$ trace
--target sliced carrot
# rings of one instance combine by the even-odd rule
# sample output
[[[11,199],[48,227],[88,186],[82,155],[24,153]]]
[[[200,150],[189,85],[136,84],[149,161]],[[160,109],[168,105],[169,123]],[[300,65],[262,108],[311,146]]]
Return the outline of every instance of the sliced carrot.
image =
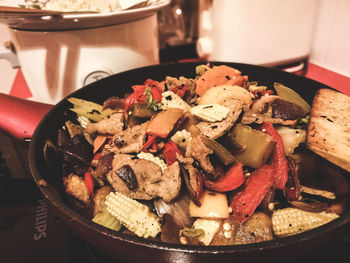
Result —
[[[183,114],[183,110],[178,108],[169,108],[163,111],[162,111],[153,117],[147,124],[146,133],[149,134],[157,136],[162,138],[166,138],[173,129],[175,125],[180,118]]]
[[[228,81],[230,84],[235,83],[235,85],[237,85],[236,81],[241,82],[244,80],[241,76],[241,72],[231,67],[229,67],[225,65],[221,65],[219,66],[215,66],[207,71],[197,80],[196,87],[196,93],[201,96],[205,93],[205,91],[214,86],[222,85],[227,83]]]
[[[295,127],[296,123],[297,125],[298,119],[294,119],[296,120],[284,120],[282,124],[282,125]]]
[[[93,153],[96,153],[102,146],[106,141],[107,137],[108,136],[100,135],[99,135],[94,139],[93,144]]]

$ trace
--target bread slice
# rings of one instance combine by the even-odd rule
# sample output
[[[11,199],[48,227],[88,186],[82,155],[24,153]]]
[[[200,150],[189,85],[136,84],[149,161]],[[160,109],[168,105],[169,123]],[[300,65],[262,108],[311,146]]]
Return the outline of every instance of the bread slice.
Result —
[[[316,94],[314,98],[306,137],[306,141],[308,148],[333,163],[350,172],[350,97],[342,93],[329,89],[320,89]]]

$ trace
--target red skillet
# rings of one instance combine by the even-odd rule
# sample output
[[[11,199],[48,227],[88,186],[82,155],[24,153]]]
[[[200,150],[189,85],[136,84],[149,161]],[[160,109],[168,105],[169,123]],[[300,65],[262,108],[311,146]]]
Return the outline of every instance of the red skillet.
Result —
[[[20,140],[25,140],[31,138],[38,123],[44,116],[53,106],[48,104],[40,103],[23,99],[0,93],[0,105],[1,103],[0,112],[0,129],[4,131],[14,137]]]

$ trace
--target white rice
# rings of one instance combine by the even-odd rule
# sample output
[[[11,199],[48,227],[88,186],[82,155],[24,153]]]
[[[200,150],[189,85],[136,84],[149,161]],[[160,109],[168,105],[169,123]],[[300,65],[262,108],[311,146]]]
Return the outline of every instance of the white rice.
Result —
[[[105,13],[117,11],[121,10],[121,8],[118,0],[50,0],[45,6],[43,9],[51,10],[68,12],[81,11],[90,11],[94,12]]]

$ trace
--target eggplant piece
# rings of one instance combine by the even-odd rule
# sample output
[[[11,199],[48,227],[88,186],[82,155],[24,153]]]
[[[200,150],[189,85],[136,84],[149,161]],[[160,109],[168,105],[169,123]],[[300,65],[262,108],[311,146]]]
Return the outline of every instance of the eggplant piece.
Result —
[[[159,217],[164,217],[162,216],[168,215],[172,216],[172,219],[176,225],[178,225],[180,228],[189,227],[193,224],[194,220],[190,216],[188,210],[189,203],[190,199],[190,197],[188,193],[184,191],[183,193],[180,193],[179,197],[175,200],[170,203],[168,203],[161,199],[158,199],[154,200],[153,204],[155,211]]]
[[[198,170],[191,165],[189,164],[186,165],[186,169],[184,164],[178,163],[180,164],[180,168],[182,173],[185,184],[185,186],[189,194],[192,201],[198,206],[202,205],[201,204],[199,200],[200,197],[203,191],[203,179],[200,174]]]
[[[242,226],[238,231],[236,235],[236,244],[245,244],[254,243],[272,240],[274,239],[272,224],[271,218],[265,214],[261,212],[255,212]]]
[[[319,212],[326,211],[328,207],[328,205],[327,203],[316,200],[309,198],[302,198],[302,200],[290,201],[288,202],[294,207],[305,211],[312,212]]]
[[[260,131],[254,129],[247,125],[242,124],[238,123],[225,135],[225,141],[229,143],[228,148],[233,146],[236,150],[236,145],[240,145],[240,146],[244,151],[234,156],[239,161],[245,166],[249,166],[254,168],[258,168],[262,166],[268,159],[274,148],[275,143],[272,137]]]
[[[231,153],[231,152],[226,149],[226,148],[216,141],[204,136],[200,136],[200,137],[202,141],[207,147],[213,151],[213,152],[221,162],[225,165],[229,165],[233,163],[238,161]]]
[[[274,239],[273,235],[272,224],[270,217],[265,214],[261,212],[255,212],[246,222],[242,224],[238,222],[234,215],[230,215],[227,219],[224,219],[218,231],[214,237],[210,245],[216,246],[229,245],[246,244],[260,242]]]
[[[276,193],[275,195],[276,189],[273,187],[271,187],[260,204],[259,206],[262,211],[266,214],[268,215],[272,215],[273,211],[275,207],[275,199]]]
[[[93,198],[94,209],[93,212],[93,216],[96,216],[98,213],[102,213],[105,209],[105,203],[106,197],[109,193],[113,191],[113,188],[109,185],[107,185],[97,189]]]
[[[295,160],[291,158],[287,158],[288,168],[288,178],[285,186],[284,193],[284,194],[287,199],[288,200],[292,201],[296,201],[299,199],[300,193],[300,187],[301,189],[298,173],[298,166]]]
[[[58,150],[64,154],[64,160],[70,163],[80,171],[79,173],[82,171],[87,170],[93,157],[93,147],[86,139],[83,134],[79,134],[70,139],[69,135],[61,128],[58,132]]]
[[[164,214],[163,218],[163,223],[161,227],[161,233],[160,237],[162,242],[177,244],[180,244],[180,238],[179,240],[180,230],[181,228],[177,225],[173,216],[169,214]]]
[[[48,166],[52,167],[53,164],[57,163],[59,159],[59,155],[57,147],[49,140],[46,140],[43,149],[43,155],[46,162]]]
[[[103,110],[110,108],[110,109],[117,110],[123,110],[124,108],[124,101],[125,99],[113,96],[109,98],[103,103]]]
[[[132,116],[139,118],[145,118],[149,119],[154,115],[157,113],[148,107],[147,106],[145,103],[134,103],[132,107]]]

